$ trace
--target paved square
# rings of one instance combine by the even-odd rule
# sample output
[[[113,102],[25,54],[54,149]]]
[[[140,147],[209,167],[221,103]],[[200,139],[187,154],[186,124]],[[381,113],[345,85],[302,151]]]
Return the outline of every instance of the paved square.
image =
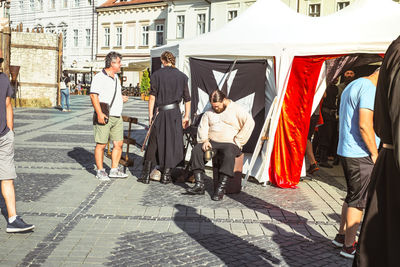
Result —
[[[312,180],[301,182],[298,189],[281,189],[269,186],[263,187],[251,181],[242,193],[226,196],[222,202],[214,202],[209,198],[213,191],[211,173],[206,181],[207,191],[204,196],[187,196],[184,191],[190,184],[180,183],[164,185],[154,181],[147,185],[136,182],[136,178],[140,173],[143,154],[138,146],[131,147],[129,156],[134,159],[136,165],[126,170],[129,175],[127,179],[116,179],[102,183],[95,179],[94,148],[91,120],[92,112],[89,96],[71,96],[72,112],[66,113],[53,109],[15,109],[16,151],[15,157],[18,176],[16,183],[18,212],[27,222],[36,224],[35,232],[23,234],[5,234],[5,220],[0,226],[0,266],[72,266],[76,265],[131,266],[351,266],[352,262],[338,256],[339,251],[331,245],[330,240],[336,234],[342,202],[345,194],[344,178],[339,167],[330,170],[322,169]],[[141,145],[146,134],[147,116],[147,102],[131,97],[122,114],[139,118],[139,125],[134,125],[132,137]],[[110,160],[106,158],[105,165],[109,168]]]

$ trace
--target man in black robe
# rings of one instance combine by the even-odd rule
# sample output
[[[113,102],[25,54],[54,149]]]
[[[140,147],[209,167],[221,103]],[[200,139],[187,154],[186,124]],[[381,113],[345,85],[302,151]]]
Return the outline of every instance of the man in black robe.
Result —
[[[190,106],[190,96],[188,88],[188,77],[175,67],[175,58],[172,53],[165,51],[161,56],[163,67],[155,72],[151,77],[151,87],[149,103],[149,121],[152,125],[147,148],[146,150],[143,168],[141,176],[138,181],[148,184],[150,180],[150,173],[152,165],[157,165],[161,166],[162,174],[160,182],[166,184],[171,182],[171,170],[184,159],[183,128],[187,127],[189,122]],[[185,114],[183,120],[179,105],[182,100],[185,102]],[[156,107],[156,113],[154,114],[154,107]]]
[[[380,138],[383,144],[383,148],[380,152],[372,174],[366,210],[361,230],[359,241],[353,266],[399,266],[399,262],[398,255],[400,251],[400,195],[399,191],[400,185],[400,36],[389,46],[381,67],[377,86],[374,111],[374,128],[376,133]]]

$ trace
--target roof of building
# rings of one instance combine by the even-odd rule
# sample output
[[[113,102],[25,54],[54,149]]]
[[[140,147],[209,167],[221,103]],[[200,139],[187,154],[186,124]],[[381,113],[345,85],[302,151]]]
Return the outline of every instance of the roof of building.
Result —
[[[108,0],[103,3],[103,4],[99,6],[100,8],[109,7],[113,7],[130,5],[147,4],[155,3],[159,2],[163,2],[163,0],[128,0],[124,1],[118,0]]]

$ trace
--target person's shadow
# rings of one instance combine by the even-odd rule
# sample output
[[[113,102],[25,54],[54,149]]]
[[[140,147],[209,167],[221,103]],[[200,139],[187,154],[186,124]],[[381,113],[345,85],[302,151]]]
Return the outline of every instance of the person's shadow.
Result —
[[[90,173],[94,175],[96,175],[95,166],[95,159],[94,154],[81,147],[74,147],[72,151],[70,151],[67,153],[69,157],[73,159],[77,162]],[[110,168],[104,163],[103,162],[104,168]]]
[[[252,262],[262,263],[263,266],[273,266],[280,263],[280,260],[276,258],[270,253],[264,249],[262,249],[247,241],[216,225],[214,225],[215,229],[215,233],[209,234],[205,234],[189,231],[187,227],[192,222],[185,220],[186,214],[197,214],[195,208],[178,204],[174,206],[178,210],[173,219],[180,228],[208,251],[212,253],[225,263],[226,266],[241,266],[248,265]],[[182,221],[183,218],[184,224]]]

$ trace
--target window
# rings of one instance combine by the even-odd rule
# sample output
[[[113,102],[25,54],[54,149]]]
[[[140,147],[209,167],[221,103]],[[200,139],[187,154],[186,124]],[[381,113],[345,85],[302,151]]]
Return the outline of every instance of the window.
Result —
[[[118,47],[122,46],[122,27],[117,27],[116,30],[116,46]]]
[[[63,39],[63,47],[65,48],[67,45],[67,29],[62,29]]]
[[[86,29],[86,47],[89,47],[91,44],[91,29]]]
[[[157,24],[156,27],[156,45],[158,46],[163,45],[164,41],[164,25],[162,24]]]
[[[21,0],[19,1],[19,5],[20,11],[23,11],[24,9],[24,2],[25,1]]]
[[[80,0],[75,0],[75,7],[79,7],[80,5]]]
[[[38,0],[38,7],[40,11],[43,11],[43,0]]]
[[[183,15],[178,15],[177,18],[177,38],[184,38],[184,32],[185,16]]]
[[[142,46],[148,46],[149,44],[149,26],[142,26]]]
[[[110,45],[110,28],[106,27],[105,29],[104,27],[104,45],[105,47],[109,47]]]
[[[337,5],[337,11],[342,9],[348,6],[350,3],[351,2],[348,1],[344,2],[338,2]]]
[[[232,20],[237,17],[238,11],[236,10],[231,10],[229,11],[228,12],[228,22]]]
[[[318,4],[310,4],[309,7],[309,16],[312,17],[320,17],[320,6],[322,5]]]
[[[33,11],[34,11],[35,7],[35,0],[30,0],[30,10]]]
[[[198,14],[197,17],[197,33],[198,35],[206,33],[205,32],[206,18],[206,14]]]
[[[50,3],[50,7],[51,9],[55,9],[55,0],[51,0]]]
[[[74,47],[78,47],[79,40],[78,37],[78,29],[74,29]]]
[[[68,0],[63,0],[63,8],[67,8],[68,6]]]

